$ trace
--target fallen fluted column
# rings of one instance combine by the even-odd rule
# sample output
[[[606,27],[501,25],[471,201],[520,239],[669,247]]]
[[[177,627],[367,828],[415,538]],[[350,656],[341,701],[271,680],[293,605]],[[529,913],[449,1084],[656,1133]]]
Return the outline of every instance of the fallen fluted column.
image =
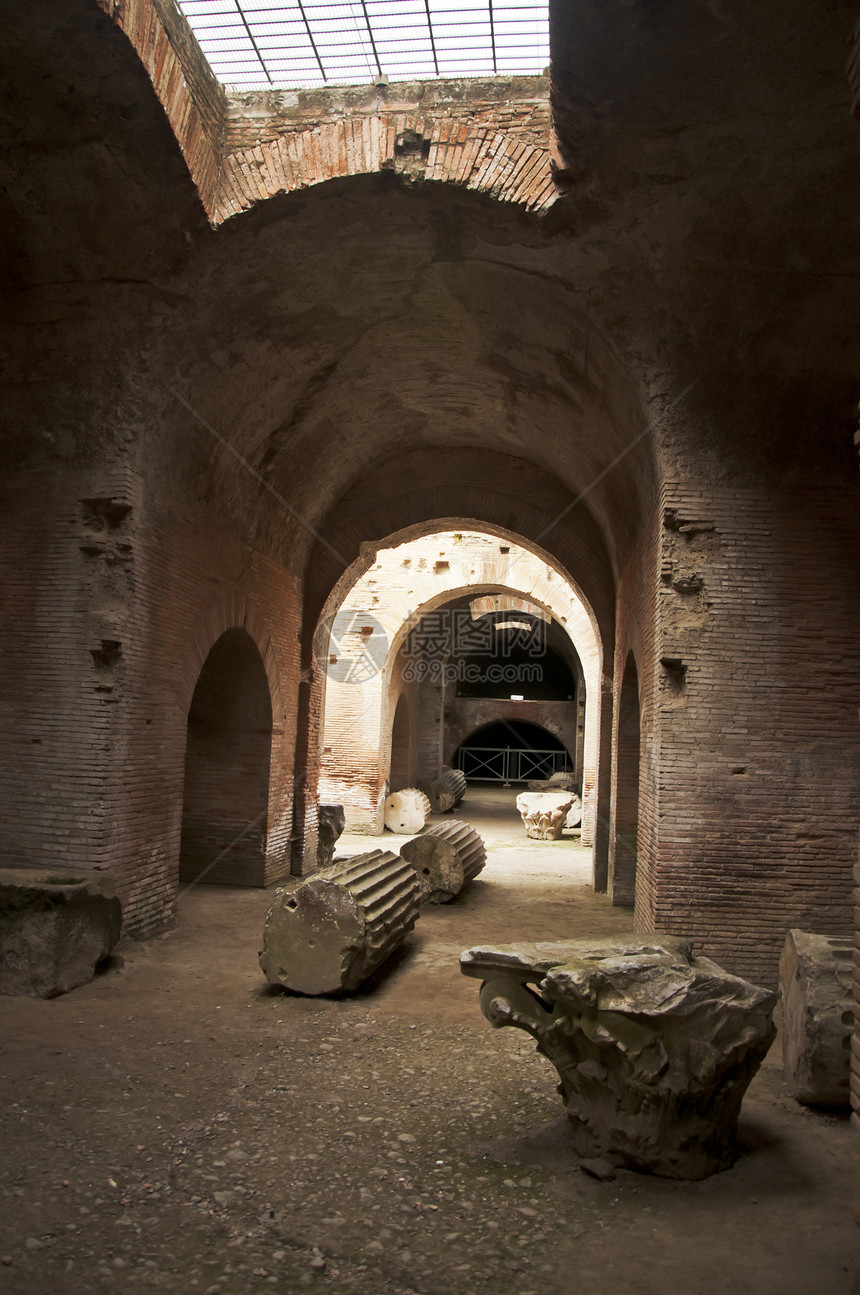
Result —
[[[467,787],[466,779],[462,771],[444,767],[429,786],[429,795],[432,807],[435,812],[448,812],[456,807],[463,800]]]
[[[395,833],[410,834],[419,832],[423,828],[430,810],[430,802],[426,794],[417,788],[406,788],[390,795],[384,802],[384,827]]]
[[[482,870],[486,862],[486,850],[482,838],[470,824],[454,819],[431,827],[401,846],[400,853],[414,868],[425,901],[436,903],[450,902]]]
[[[412,866],[391,852],[377,851],[339,860],[293,887],[278,890],[266,918],[260,964],[269,981],[303,994],[319,995],[354,989],[388,958],[413,927],[420,909],[420,889]]]

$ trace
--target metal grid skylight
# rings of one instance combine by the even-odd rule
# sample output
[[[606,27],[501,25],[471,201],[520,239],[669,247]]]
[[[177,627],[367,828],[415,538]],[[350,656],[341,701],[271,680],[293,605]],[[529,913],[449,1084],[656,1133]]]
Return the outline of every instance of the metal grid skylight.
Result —
[[[350,0],[340,3],[311,3],[307,0],[179,0],[180,5],[216,77],[229,88],[243,90],[275,88],[310,88],[333,84],[363,84],[385,75],[394,81],[440,77],[476,77],[492,75],[536,75],[549,63],[548,0],[403,0]]]

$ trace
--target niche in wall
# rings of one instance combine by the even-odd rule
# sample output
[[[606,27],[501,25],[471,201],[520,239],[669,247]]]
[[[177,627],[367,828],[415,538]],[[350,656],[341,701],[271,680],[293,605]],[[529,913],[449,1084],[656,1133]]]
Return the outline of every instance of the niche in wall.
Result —
[[[245,629],[228,629],[214,644],[201,671],[189,709],[185,767],[179,881],[241,886],[264,886],[272,719],[272,711],[267,676],[257,648]]]

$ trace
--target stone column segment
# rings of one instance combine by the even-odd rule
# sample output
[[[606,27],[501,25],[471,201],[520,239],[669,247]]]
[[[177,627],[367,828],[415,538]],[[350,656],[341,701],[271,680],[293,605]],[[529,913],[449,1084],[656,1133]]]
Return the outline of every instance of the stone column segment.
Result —
[[[391,955],[415,924],[420,908],[420,891],[413,867],[398,856],[386,851],[376,850],[349,858],[335,859],[330,868],[320,871],[294,886],[278,890],[266,917],[260,965],[268,980],[303,995],[322,995],[355,989]]]
[[[432,809],[436,812],[448,812],[457,807],[464,797],[467,785],[465,775],[459,770],[444,768],[428,788]]]
[[[408,788],[394,793],[387,798],[384,805],[384,826],[394,833],[403,834],[413,834],[421,831],[430,812],[430,801],[426,794],[417,788]]]
[[[456,897],[480,872],[486,864],[486,851],[483,840],[471,824],[454,819],[428,828],[401,847],[401,855],[414,867],[424,902],[445,903]]]
[[[808,933],[793,928],[788,933],[781,958],[779,982],[783,1016],[782,1031],[783,1066],[786,1079],[795,1098],[804,1104],[839,1107],[849,1107],[851,1040],[854,1024],[852,985],[852,940]]]

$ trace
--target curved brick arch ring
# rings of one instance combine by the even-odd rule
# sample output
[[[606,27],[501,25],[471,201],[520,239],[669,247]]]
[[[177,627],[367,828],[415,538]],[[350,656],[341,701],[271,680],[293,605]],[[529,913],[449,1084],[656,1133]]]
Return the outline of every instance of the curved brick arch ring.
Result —
[[[544,78],[522,78],[520,90],[507,99],[460,103],[450,100],[422,108],[422,82],[405,101],[390,105],[382,99],[353,108],[331,110],[314,120],[298,121],[284,113],[271,120],[244,117],[212,73],[181,11],[161,0],[95,0],[127,36],[149,76],[170,123],[211,224],[215,226],[273,196],[318,185],[335,178],[392,171],[411,181],[446,182],[537,213],[547,210],[559,196],[551,161],[549,95]],[[392,86],[390,94],[402,93],[402,87]]]
[[[224,633],[232,629],[244,629],[257,647],[267,677],[274,725],[283,714],[283,704],[273,645],[268,629],[260,612],[243,594],[233,593],[213,606],[198,627],[178,681],[179,700],[185,714],[189,712],[194,691],[207,658],[213,646]]]

